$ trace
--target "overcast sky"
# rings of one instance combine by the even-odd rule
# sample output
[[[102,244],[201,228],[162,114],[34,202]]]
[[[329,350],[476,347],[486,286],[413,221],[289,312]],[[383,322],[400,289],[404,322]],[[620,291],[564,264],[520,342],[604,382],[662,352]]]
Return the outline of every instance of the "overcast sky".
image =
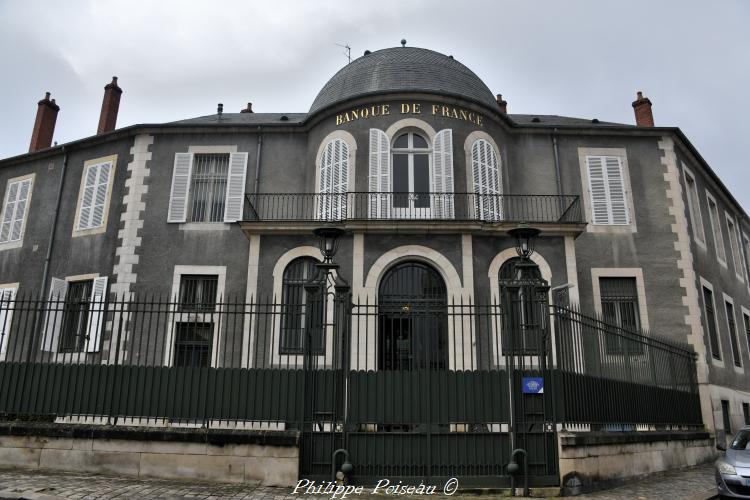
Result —
[[[306,112],[323,84],[347,62],[340,44],[350,44],[353,58],[365,52],[398,45],[403,37],[409,44],[450,54],[476,72],[495,93],[503,93],[511,113],[557,114],[633,124],[632,102],[638,89],[652,100],[656,125],[680,127],[744,206],[750,212],[750,156],[744,146],[750,142],[750,105],[747,99],[750,75],[750,1],[600,1],[459,1],[381,0],[373,3],[348,0],[301,1],[69,0],[63,1],[0,0],[0,159],[27,152],[38,100],[49,90],[61,108],[53,140],[62,143],[95,134],[104,86],[116,74],[124,91],[117,126],[158,123],[215,113],[217,103],[222,101],[226,112],[237,112],[250,100],[256,112]]]

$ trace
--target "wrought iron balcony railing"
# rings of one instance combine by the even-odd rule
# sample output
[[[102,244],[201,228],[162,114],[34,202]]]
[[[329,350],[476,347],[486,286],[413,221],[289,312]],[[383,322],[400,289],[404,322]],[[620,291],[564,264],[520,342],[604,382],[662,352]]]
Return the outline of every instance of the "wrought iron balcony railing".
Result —
[[[247,194],[245,221],[323,221],[330,222],[350,220],[416,220],[504,222],[547,223],[556,224],[585,224],[578,195],[490,195],[471,193],[405,193],[383,192],[347,192],[343,193],[279,193]]]

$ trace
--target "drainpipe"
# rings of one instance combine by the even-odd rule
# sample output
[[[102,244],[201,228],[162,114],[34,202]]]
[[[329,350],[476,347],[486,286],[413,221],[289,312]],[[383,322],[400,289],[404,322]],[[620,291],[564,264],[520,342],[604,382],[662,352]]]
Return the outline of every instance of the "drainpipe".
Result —
[[[557,128],[553,129],[552,139],[554,159],[556,178],[557,189],[558,195],[562,196],[561,178],[559,160],[557,140]]]
[[[62,170],[55,208],[53,213],[52,226],[50,232],[49,241],[43,269],[43,274],[40,292],[43,294],[46,289],[50,262],[53,249],[61,200],[68,159],[68,154],[64,145],[62,147],[63,157]]]
[[[259,185],[260,163],[261,157],[262,141],[261,126],[258,126],[257,131],[258,129],[258,139],[256,161],[256,165],[254,185],[254,194],[257,195],[259,191]]]

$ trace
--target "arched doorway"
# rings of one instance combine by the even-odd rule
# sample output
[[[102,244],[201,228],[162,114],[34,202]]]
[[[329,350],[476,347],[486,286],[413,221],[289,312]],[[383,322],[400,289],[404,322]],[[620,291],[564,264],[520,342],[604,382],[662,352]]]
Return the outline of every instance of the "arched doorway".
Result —
[[[447,349],[447,294],[444,280],[434,268],[421,262],[407,261],[395,265],[385,273],[379,288],[378,369],[389,370],[443,369],[447,367],[448,356]]]

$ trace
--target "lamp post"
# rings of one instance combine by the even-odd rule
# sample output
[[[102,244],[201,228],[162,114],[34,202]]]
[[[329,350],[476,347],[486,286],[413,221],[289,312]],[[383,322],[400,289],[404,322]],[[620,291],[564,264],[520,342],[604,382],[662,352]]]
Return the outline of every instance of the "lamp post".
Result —
[[[516,239],[516,250],[519,256],[525,259],[529,259],[534,252],[535,242],[536,237],[542,232],[540,230],[532,227],[525,226],[523,227],[519,227],[508,231],[508,234]]]

